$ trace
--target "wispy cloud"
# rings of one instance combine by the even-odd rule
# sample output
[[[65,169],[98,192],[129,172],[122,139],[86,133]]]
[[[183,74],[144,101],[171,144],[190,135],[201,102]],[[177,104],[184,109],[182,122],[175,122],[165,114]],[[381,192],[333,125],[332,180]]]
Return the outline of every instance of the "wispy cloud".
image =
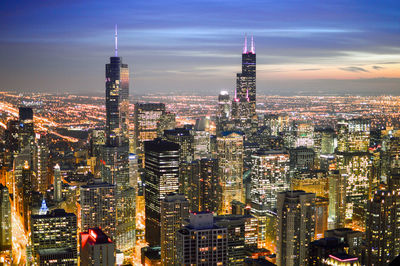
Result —
[[[299,69],[299,71],[317,71],[322,69],[319,68],[308,68],[304,69]]]
[[[358,73],[365,72],[369,72],[369,71],[361,67],[344,67],[342,68],[338,68],[341,70],[345,71]]]
[[[384,69],[384,67],[378,66],[373,66],[371,67],[375,70],[380,70]]]

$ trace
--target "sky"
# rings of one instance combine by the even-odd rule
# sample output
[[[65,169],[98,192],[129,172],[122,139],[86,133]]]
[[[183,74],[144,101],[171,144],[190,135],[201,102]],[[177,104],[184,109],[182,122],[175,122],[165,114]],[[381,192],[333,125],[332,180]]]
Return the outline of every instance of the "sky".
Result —
[[[287,95],[310,94],[389,94],[400,95],[400,0],[371,1],[367,0],[326,1],[306,0],[241,0],[193,0],[189,1],[149,0],[122,0],[118,1],[88,0],[50,0],[22,1],[3,1],[0,11],[0,89],[5,90],[98,94],[104,92],[105,65],[114,52],[114,26],[118,23],[119,45],[119,54],[130,67],[130,94],[163,93],[218,94],[220,90],[234,91],[236,73],[241,71],[241,56],[244,34],[254,35],[257,57],[257,91],[261,94],[282,94]]]

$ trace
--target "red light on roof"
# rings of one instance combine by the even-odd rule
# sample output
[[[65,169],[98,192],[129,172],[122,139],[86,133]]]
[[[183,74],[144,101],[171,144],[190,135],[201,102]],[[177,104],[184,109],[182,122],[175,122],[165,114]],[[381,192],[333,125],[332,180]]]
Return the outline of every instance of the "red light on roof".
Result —
[[[92,238],[97,239],[97,235],[93,230],[89,230],[89,233]]]

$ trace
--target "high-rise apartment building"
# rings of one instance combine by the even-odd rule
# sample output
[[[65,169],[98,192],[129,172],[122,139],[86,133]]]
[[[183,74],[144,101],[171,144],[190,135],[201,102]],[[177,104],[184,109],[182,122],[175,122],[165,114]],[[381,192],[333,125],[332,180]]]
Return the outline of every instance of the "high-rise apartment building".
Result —
[[[1,185],[0,183],[0,251],[5,250],[9,250],[11,249],[12,239],[12,234],[11,213],[11,205],[9,192],[6,186]]]
[[[168,194],[161,203],[161,261],[162,265],[177,265],[176,242],[176,233],[182,228],[184,220],[189,218],[189,203],[185,196],[180,194]]]
[[[289,153],[283,150],[271,150],[267,151],[261,150],[252,155],[253,166],[251,176],[250,200],[251,200],[252,213],[257,216],[264,212],[273,210],[276,208],[277,194],[290,188],[289,164],[290,160]]]
[[[157,138],[157,128],[160,122],[162,117],[165,113],[166,109],[164,103],[135,103],[134,116],[134,133],[136,154],[138,154],[140,159],[144,158],[143,157],[144,151],[144,142],[153,140],[153,139]]]
[[[337,142],[337,152],[367,152],[370,142],[370,121],[366,119],[358,118],[359,119],[346,120],[342,120],[338,122]]]
[[[56,209],[44,215],[32,215],[31,224],[31,232],[32,254],[37,261],[41,265],[47,265],[51,263],[55,265],[77,265],[77,217],[72,213],[67,213],[62,209]]]
[[[214,224],[222,228],[224,227],[227,228],[228,238],[227,265],[243,265],[246,254],[245,255],[246,249],[257,247],[257,219],[250,215],[222,215],[214,217]]]
[[[104,233],[106,233],[112,240],[116,241],[116,191],[115,185],[100,182],[96,182],[91,184],[85,185],[80,187],[80,209],[81,227],[81,231],[85,232],[89,230],[89,228],[100,227]]]
[[[177,232],[177,259],[178,257],[177,265],[228,265],[227,257],[228,245],[228,232],[226,227],[220,227],[214,224],[213,214],[208,212],[202,212],[198,213],[190,213],[190,223]]]
[[[89,228],[88,232],[80,232],[80,265],[99,265],[108,266],[115,265],[116,261],[116,247],[112,240],[99,228]]]
[[[388,265],[400,252],[400,193],[396,192],[377,190],[375,193],[373,198],[368,202],[368,208],[366,227],[367,265]]]
[[[222,188],[222,195],[221,206],[219,209],[219,214],[231,214],[230,205],[233,200],[244,202],[243,181],[243,134],[239,132],[234,132],[228,131],[222,133],[217,139],[218,161],[219,167],[219,175]]]
[[[150,246],[160,246],[161,222],[161,201],[170,193],[178,193],[179,171],[179,154],[180,146],[175,143],[157,139],[153,141],[147,141],[144,143],[145,159],[145,215],[145,237]]]
[[[45,194],[50,184],[49,179],[48,166],[49,168],[49,153],[46,135],[36,134],[37,138],[36,137],[36,142],[34,156],[34,170],[36,174],[36,178],[32,180],[33,182],[33,189],[43,194]]]
[[[57,163],[54,167],[54,194],[53,196],[55,201],[57,202],[61,201],[62,197],[62,181],[60,167]]]
[[[277,234],[277,266],[283,266],[308,265],[308,254],[310,242],[314,240],[315,220],[315,194],[302,191],[286,191],[278,193],[277,210],[278,219]]]

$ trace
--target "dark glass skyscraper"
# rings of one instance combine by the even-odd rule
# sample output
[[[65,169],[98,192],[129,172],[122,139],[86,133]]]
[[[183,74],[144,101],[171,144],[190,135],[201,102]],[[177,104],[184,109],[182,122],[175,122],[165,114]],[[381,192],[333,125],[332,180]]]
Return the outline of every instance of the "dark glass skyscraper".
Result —
[[[115,36],[115,55],[110,58],[110,63],[106,65],[106,130],[106,143],[101,152],[101,161],[102,177],[103,181],[116,186],[116,242],[117,248],[123,251],[129,250],[134,246],[135,240],[135,221],[134,217],[135,209],[135,195],[134,191],[129,185],[129,101],[129,72],[128,65],[122,63],[122,58],[118,56],[117,43],[117,30]]]
[[[253,37],[251,37],[251,47],[248,51],[247,42],[247,37],[246,35],[242,56],[242,72],[237,74],[237,82],[236,87],[235,96],[233,100],[233,107],[232,114],[234,118],[243,120],[255,118],[256,114],[256,56],[254,42]]]
[[[145,237],[150,246],[160,246],[161,228],[161,209],[160,211],[161,201],[170,193],[178,193],[179,177],[179,156],[180,146],[175,143],[158,139],[154,139],[156,140],[144,142],[145,160]]]
[[[110,57],[110,63],[106,65],[106,139],[106,146],[121,146],[129,143],[128,131],[129,93],[129,70],[128,65],[122,63],[122,58],[118,56],[117,47],[117,33],[116,38],[115,56]]]

